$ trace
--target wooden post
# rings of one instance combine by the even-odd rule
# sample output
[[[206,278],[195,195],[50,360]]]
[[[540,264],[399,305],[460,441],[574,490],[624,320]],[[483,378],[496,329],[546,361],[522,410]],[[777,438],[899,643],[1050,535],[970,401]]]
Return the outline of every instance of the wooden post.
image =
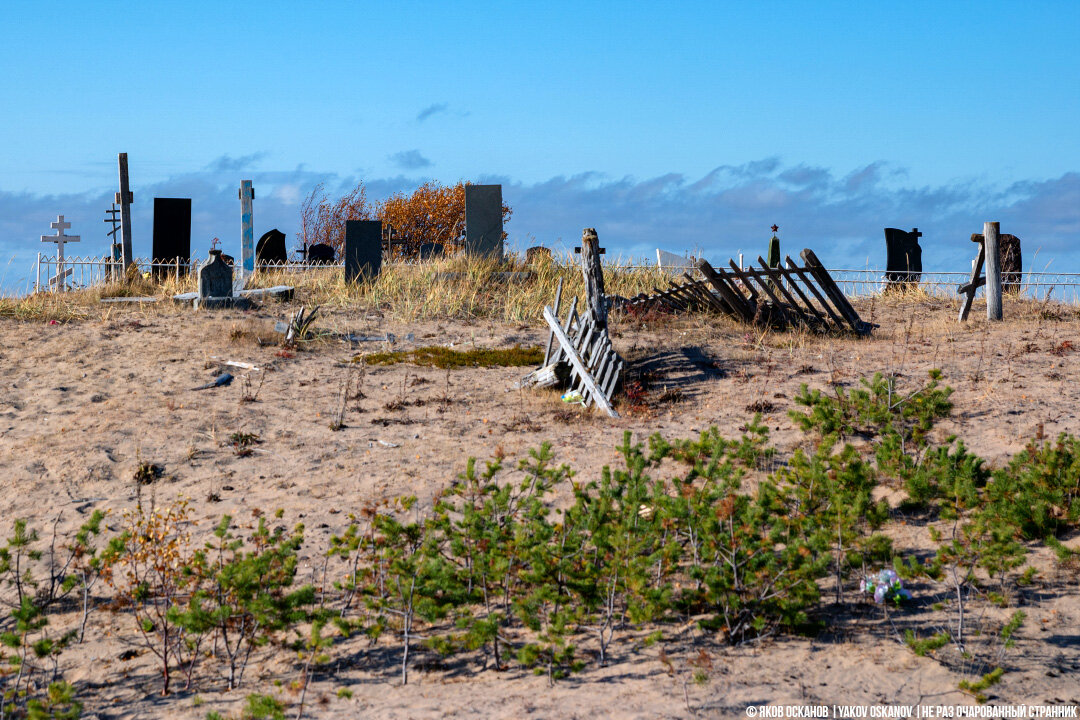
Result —
[[[598,235],[594,228],[585,228],[582,235],[581,256],[581,261],[586,291],[586,312],[598,329],[606,331],[607,307],[601,263]]]
[[[999,247],[999,240],[1000,222],[984,222],[984,248],[986,268],[986,286],[987,320],[1003,320],[1002,301],[1002,286]]]
[[[133,195],[130,190],[128,163],[128,153],[118,153],[119,177],[119,191],[116,195],[116,203],[120,205],[121,215],[122,257],[125,276],[130,266],[134,263],[132,244],[131,213],[130,205],[133,201]]]

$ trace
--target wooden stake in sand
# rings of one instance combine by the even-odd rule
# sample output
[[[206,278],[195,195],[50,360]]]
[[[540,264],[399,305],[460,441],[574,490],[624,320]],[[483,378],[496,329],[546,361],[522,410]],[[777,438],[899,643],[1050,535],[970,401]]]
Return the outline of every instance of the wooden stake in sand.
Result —
[[[984,222],[984,246],[987,279],[986,286],[987,310],[987,320],[1003,320],[1001,269],[999,250],[999,240],[1000,222]]]

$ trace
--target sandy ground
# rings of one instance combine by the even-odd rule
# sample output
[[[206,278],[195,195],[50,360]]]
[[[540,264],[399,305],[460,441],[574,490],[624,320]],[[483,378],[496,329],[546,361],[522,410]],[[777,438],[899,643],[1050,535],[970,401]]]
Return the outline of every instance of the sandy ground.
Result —
[[[955,390],[953,415],[934,432],[961,435],[971,450],[1001,464],[1036,434],[1078,433],[1080,320],[1074,307],[1006,304],[1007,321],[990,327],[982,318],[957,326],[953,301],[923,300],[915,303],[860,301],[859,313],[881,325],[869,339],[812,337],[796,332],[767,332],[711,317],[653,323],[613,322],[613,344],[651,383],[648,406],[611,419],[562,404],[555,392],[512,389],[528,368],[438,370],[405,364],[369,368],[360,376],[343,363],[359,353],[389,349],[386,342],[315,341],[288,358],[274,343],[273,323],[295,310],[296,304],[198,313],[168,308],[114,307],[92,320],[67,324],[0,322],[0,532],[7,534],[15,517],[68,532],[97,507],[115,513],[135,503],[134,471],[144,462],[160,466],[162,477],[140,491],[161,501],[189,497],[204,529],[224,513],[251,518],[251,509],[285,509],[285,520],[307,524],[302,573],[316,579],[330,534],[344,528],[343,514],[379,497],[415,494],[423,502],[454,479],[469,457],[518,456],[545,441],[586,479],[613,461],[624,431],[686,438],[712,425],[735,437],[755,407],[765,409],[773,440],[784,454],[806,441],[786,415],[800,386],[850,385],[878,370],[895,373],[915,385],[934,367]],[[546,679],[521,672],[477,672],[478,667],[426,665],[423,650],[409,686],[400,686],[396,652],[350,645],[333,677],[318,678],[309,693],[310,712],[317,717],[741,717],[747,704],[890,703],[956,704],[970,701],[955,688],[965,663],[917,656],[896,640],[904,626],[928,635],[944,615],[927,608],[888,621],[872,603],[826,606],[831,631],[819,638],[780,638],[752,647],[727,648],[691,627],[663,651],[628,637],[616,645],[611,666],[592,665],[550,689]],[[90,717],[204,717],[208,709],[237,713],[247,692],[269,692],[275,678],[286,687],[297,671],[279,661],[258,663],[244,687],[228,693],[210,676],[195,689],[159,698],[157,668],[133,640],[130,616],[98,610],[84,642],[61,655],[61,670],[79,687]],[[1002,682],[990,691],[996,703],[1080,703],[1080,604],[1077,574],[1060,568],[1043,550],[1040,579],[1018,597],[1028,616]],[[316,327],[368,335],[395,333],[394,349],[433,345],[503,347],[544,343],[541,327],[458,321],[401,323],[368,310],[326,311]],[[901,550],[927,547],[926,528],[899,521],[888,528]],[[259,370],[229,369],[238,378],[228,387],[191,391],[217,376],[226,360],[255,364]],[[234,432],[255,433],[261,440],[251,456],[239,457],[227,440]],[[344,430],[331,431],[348,376],[364,397],[345,399]],[[989,624],[1009,612],[986,607],[980,617]],[[57,628],[76,622],[75,612],[51,618]],[[942,591],[925,583],[914,588],[926,596]],[[691,679],[706,664],[708,682]]]

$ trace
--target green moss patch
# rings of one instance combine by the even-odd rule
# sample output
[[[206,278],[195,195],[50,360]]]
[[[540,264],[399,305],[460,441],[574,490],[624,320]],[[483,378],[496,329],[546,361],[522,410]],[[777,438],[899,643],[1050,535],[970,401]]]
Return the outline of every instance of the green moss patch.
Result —
[[[516,345],[511,348],[479,348],[467,350],[459,350],[442,346],[432,346],[400,351],[371,353],[354,357],[352,362],[363,362],[368,365],[390,365],[405,362],[417,365],[445,369],[468,367],[504,367],[535,366],[543,361],[543,350],[539,347],[530,347],[526,348]]]

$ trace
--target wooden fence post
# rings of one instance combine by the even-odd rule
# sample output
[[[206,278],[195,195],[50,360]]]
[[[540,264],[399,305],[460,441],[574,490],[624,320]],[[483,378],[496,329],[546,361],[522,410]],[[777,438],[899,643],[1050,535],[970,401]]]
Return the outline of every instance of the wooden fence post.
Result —
[[[1000,222],[984,222],[984,247],[986,270],[986,284],[987,320],[1003,320],[1002,301],[1002,285],[999,246],[999,238]]]
[[[607,307],[600,256],[599,240],[596,229],[586,227],[583,231],[581,249],[581,260],[586,292],[586,310],[598,330],[606,330]]]

